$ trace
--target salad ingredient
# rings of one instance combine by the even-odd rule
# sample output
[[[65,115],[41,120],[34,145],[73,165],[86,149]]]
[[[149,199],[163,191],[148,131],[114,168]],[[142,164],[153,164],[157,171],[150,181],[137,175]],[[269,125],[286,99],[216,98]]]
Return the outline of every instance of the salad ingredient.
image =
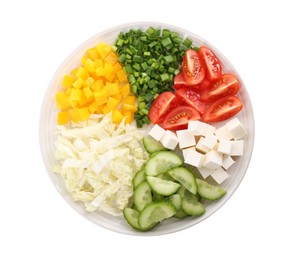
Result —
[[[182,205],[182,209],[187,215],[198,216],[199,216],[205,213],[205,208],[203,204],[201,203],[200,203],[195,194],[193,194],[186,190],[183,198]]]
[[[150,136],[145,136],[143,139],[144,146],[146,150],[148,153],[152,153],[163,150],[166,150],[166,147],[163,146],[161,142],[159,142]]]
[[[144,130],[139,129],[134,126],[129,124],[125,124],[124,119],[119,125],[113,124],[111,113],[104,115],[90,115],[88,122],[80,122],[69,127],[63,126],[58,126],[58,130],[56,142],[56,151],[55,155],[57,162],[53,170],[62,176],[67,190],[71,195],[73,200],[82,202],[86,210],[90,212],[97,210],[103,211],[112,215],[121,215],[123,210],[128,204],[129,200],[133,195],[133,186],[132,181],[136,172],[140,170],[148,159],[148,155],[142,144],[142,139],[145,134]]]
[[[197,51],[193,50],[187,50],[183,58],[182,69],[184,78],[189,84],[194,85],[201,83],[205,76],[205,69]]]
[[[164,147],[170,149],[170,150],[174,150],[176,147],[178,143],[178,139],[175,133],[169,130],[166,130],[165,134],[163,136],[160,141]]]
[[[164,180],[160,178],[152,176],[147,176],[146,179],[152,190],[159,195],[168,196],[172,195],[173,194],[177,191],[180,186],[178,183],[172,181],[166,180]]]
[[[153,103],[153,105],[150,109],[148,116],[150,120],[153,124],[157,124],[161,122],[163,119],[163,117],[169,109],[172,103],[172,101],[176,99],[176,96],[171,92],[166,91],[157,96]]]
[[[131,86],[131,91],[138,96],[139,105],[138,110],[135,114],[135,118],[138,126],[141,127],[145,124],[149,124],[150,122],[147,113],[149,111],[152,102],[157,94],[170,90],[173,83],[174,76],[180,72],[180,66],[185,50],[191,48],[192,41],[188,39],[183,39],[176,32],[165,29],[160,29],[149,27],[144,31],[140,29],[130,29],[127,33],[120,32],[114,44],[114,48],[119,56],[119,61],[123,66],[128,76],[128,80]]]
[[[139,218],[138,222],[141,229],[144,230],[150,229],[151,226],[163,220],[171,217],[176,213],[176,209],[172,203],[168,200],[164,200],[160,201],[156,201],[152,202],[146,206],[144,210],[140,212]]]
[[[145,165],[145,170],[147,175],[150,176],[155,176],[159,174],[164,173],[171,169],[175,167],[180,166],[184,163],[183,162],[182,158],[173,152],[171,151],[161,151],[154,153],[148,160]]]
[[[151,186],[149,185],[147,181],[143,181],[137,186],[134,192],[133,198],[134,204],[137,210],[139,211],[143,210],[145,206],[151,202],[152,200]]]
[[[185,129],[187,126],[189,121],[194,120],[199,120],[201,117],[199,112],[194,107],[188,106],[180,106],[170,111],[165,117],[162,124],[161,124],[164,129],[174,130],[178,130]]]
[[[130,208],[126,208],[123,210],[123,214],[126,220],[131,227],[135,229],[140,229],[138,222],[139,216],[139,212],[137,210]]]
[[[93,48],[89,49],[82,58],[82,62],[81,66],[72,71],[69,75],[65,75],[62,82],[63,89],[56,94],[56,101],[57,107],[61,110],[58,115],[58,124],[61,125],[67,124],[71,120],[74,122],[84,121],[88,120],[90,114],[99,113],[106,114],[113,111],[113,123],[120,123],[125,116],[127,123],[131,123],[135,111],[137,110],[135,103],[130,101],[135,99],[134,94],[130,92],[130,86],[125,72],[118,60],[118,56],[112,49],[112,47],[104,43],[100,43]]]
[[[200,100],[200,96],[193,88],[189,87],[184,87],[180,89],[178,89],[175,93],[175,95],[181,99],[188,105],[192,106],[194,108],[199,111],[200,114],[203,114],[206,110],[208,106],[208,103],[204,102],[205,101]]]
[[[149,136],[153,137],[155,140],[160,141],[163,136],[166,132],[167,131],[158,125],[156,123],[151,129],[148,134],[149,134]]]
[[[226,192],[222,187],[210,184],[209,183],[205,181],[200,179],[196,179],[197,184],[198,188],[198,194],[203,198],[209,200],[215,200],[219,199],[225,195],[226,193]]]
[[[184,167],[176,167],[168,171],[169,175],[174,179],[181,184],[188,190],[193,194],[197,194],[197,186],[194,175],[193,174],[190,170]]]
[[[191,131],[187,129],[183,130],[180,130],[176,131],[177,136],[178,138],[179,144],[179,148],[182,149],[190,147],[196,145],[195,135],[194,135],[193,131]]]
[[[214,102],[205,112],[202,116],[202,120],[205,122],[217,122],[225,120],[230,118],[237,114],[242,108],[243,107],[242,103],[238,97],[234,96],[227,96]]]
[[[133,179],[133,187],[136,188],[141,182],[145,181],[146,177],[145,179],[145,170],[143,166],[135,175]]]
[[[206,77],[210,80],[212,81],[217,79],[221,77],[222,73],[222,67],[221,63],[217,57],[212,50],[205,46],[201,46],[199,49],[199,54],[200,58],[203,62],[205,66],[206,70]]]
[[[208,87],[201,92],[200,98],[205,101],[214,101],[223,97],[231,95],[235,95],[239,90],[240,86],[238,81],[235,75],[231,74],[223,74],[220,78],[215,81]]]

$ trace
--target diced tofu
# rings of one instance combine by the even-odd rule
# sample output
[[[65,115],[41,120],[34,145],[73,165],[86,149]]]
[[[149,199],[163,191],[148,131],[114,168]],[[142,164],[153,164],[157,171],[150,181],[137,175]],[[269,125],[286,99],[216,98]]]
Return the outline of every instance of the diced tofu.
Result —
[[[218,152],[225,154],[228,154],[226,155],[230,154],[232,146],[232,141],[225,140],[221,140],[218,145]]]
[[[205,155],[202,166],[207,168],[210,169],[214,170],[221,166],[222,164],[222,154],[217,152],[213,150],[211,150]]]
[[[228,155],[224,155],[223,158],[222,163],[222,167],[226,170],[228,170],[235,162],[232,158],[232,157]]]
[[[193,131],[187,130],[178,130],[180,131],[176,131],[177,136],[179,140],[179,145],[180,149],[181,149],[193,146],[196,144],[195,139],[195,135],[194,137]]]
[[[214,148],[216,144],[218,139],[216,135],[211,134],[206,136],[205,137],[202,144],[203,146],[209,148],[207,149],[212,149]]]
[[[215,134],[218,138],[220,140],[229,140],[233,139],[233,137],[231,133],[229,131],[227,127],[227,125],[225,125],[215,130]]]
[[[155,140],[160,141],[160,140],[164,135],[166,132],[166,130],[161,127],[160,126],[156,124],[156,125],[153,126],[151,130],[150,130],[148,134],[155,139]]]
[[[185,163],[186,163],[193,166],[198,167],[200,167],[202,164],[202,160],[203,162],[204,155],[194,150],[189,150],[191,151],[187,153],[185,159]]]
[[[163,136],[160,140],[160,141],[163,145],[165,147],[171,150],[174,150],[176,147],[178,143],[179,142],[177,137],[175,133],[169,130],[167,130]]]
[[[199,135],[203,136],[212,135],[215,131],[216,128],[213,126],[200,121],[190,121],[188,124],[188,129],[192,131],[193,131],[194,135]]]
[[[216,169],[211,175],[212,178],[219,184],[220,184],[228,178],[229,176],[225,170],[221,167],[220,167]]]
[[[210,148],[207,147],[203,145],[205,138],[203,137],[201,137],[197,143],[196,148],[196,150],[202,153],[206,153],[210,151]]]
[[[196,151],[195,148],[196,147],[190,147],[188,148],[182,149],[183,158],[186,158],[188,155],[189,157],[189,155],[192,151]]]
[[[204,167],[200,167],[199,169],[198,167],[198,170],[204,179],[211,175],[211,174],[215,171]]]
[[[241,123],[238,118],[233,118],[233,119],[226,123],[227,128],[228,130],[231,134],[235,140],[241,139],[243,137],[247,134],[247,132],[244,127]]]
[[[243,140],[240,140],[236,141],[232,141],[232,145],[230,155],[233,156],[242,156],[243,154],[243,150],[244,142]]]

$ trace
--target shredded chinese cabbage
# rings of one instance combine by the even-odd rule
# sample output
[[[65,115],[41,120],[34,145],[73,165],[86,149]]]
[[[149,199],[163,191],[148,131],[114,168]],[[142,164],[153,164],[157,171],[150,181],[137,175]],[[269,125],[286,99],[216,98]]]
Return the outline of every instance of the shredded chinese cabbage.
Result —
[[[140,170],[144,163],[148,159],[148,155],[143,146],[142,139],[145,134],[145,130],[139,129],[135,125],[122,123],[118,125],[112,123],[111,114],[105,115],[92,115],[88,121],[76,124],[71,127],[61,126],[57,127],[56,151],[55,156],[58,164],[53,167],[54,172],[62,175],[66,188],[71,195],[74,201],[79,201],[83,203],[86,210],[90,212],[99,210],[115,216],[122,214],[122,210],[128,205],[129,201],[133,194],[132,180],[136,172]]]

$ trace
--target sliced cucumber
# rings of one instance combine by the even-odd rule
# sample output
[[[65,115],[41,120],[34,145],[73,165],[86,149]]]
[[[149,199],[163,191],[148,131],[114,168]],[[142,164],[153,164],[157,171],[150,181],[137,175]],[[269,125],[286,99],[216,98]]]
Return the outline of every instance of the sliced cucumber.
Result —
[[[160,195],[169,196],[173,194],[179,189],[180,186],[181,185],[175,182],[164,180],[161,179],[153,176],[147,176],[146,179],[149,185],[154,192]]]
[[[169,175],[181,184],[188,190],[192,193],[195,194],[197,194],[197,186],[195,178],[192,172],[186,168],[182,167],[176,167],[168,171]]]
[[[139,212],[137,210],[130,208],[124,208],[123,212],[124,216],[124,217],[129,225],[133,228],[139,230],[140,228],[138,222],[139,216]]]
[[[174,194],[168,197],[168,198],[172,203],[175,207],[177,211],[181,208],[182,204],[182,199],[180,195],[178,194]]]
[[[136,188],[141,182],[145,181],[146,177],[145,179],[145,171],[144,167],[136,173],[133,179],[133,187]]]
[[[174,206],[170,201],[166,200],[161,200],[163,201],[152,202],[145,207],[140,213],[138,223],[141,229],[145,230],[149,228],[153,225],[165,219],[172,217],[176,212],[176,210]]]
[[[195,195],[188,191],[186,191],[182,202],[182,209],[186,214],[195,216],[199,216],[205,213],[205,207],[200,203]]]
[[[150,136],[145,136],[143,139],[143,143],[145,148],[148,153],[152,153],[163,150],[167,150],[161,143]]]
[[[171,181],[176,181],[167,173],[169,172],[165,172],[165,173],[158,174],[156,177],[164,180]]]
[[[215,200],[219,199],[225,195],[226,194],[226,190],[219,186],[213,185],[205,181],[200,179],[196,179],[196,181],[198,188],[198,194],[203,198],[209,200]]]
[[[181,208],[172,216],[178,219],[182,219],[189,216],[190,215],[186,214]]]
[[[175,167],[181,166],[183,163],[183,159],[172,151],[162,151],[154,153],[146,163],[145,168],[146,174],[150,176],[155,176],[159,174],[164,173]]]
[[[152,193],[150,185],[145,181],[144,181],[138,185],[135,190],[133,195],[135,208],[139,211],[143,210],[146,205],[152,202]]]

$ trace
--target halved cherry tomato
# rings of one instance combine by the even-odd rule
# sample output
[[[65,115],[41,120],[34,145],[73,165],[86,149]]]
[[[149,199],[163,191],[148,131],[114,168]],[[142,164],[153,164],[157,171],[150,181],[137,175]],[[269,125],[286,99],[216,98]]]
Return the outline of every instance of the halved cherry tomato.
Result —
[[[150,120],[153,124],[157,124],[161,122],[163,117],[170,107],[171,103],[177,103],[172,101],[177,98],[176,97],[172,92],[163,92],[154,100],[150,109],[148,116]]]
[[[197,110],[190,106],[180,106],[175,109],[170,111],[164,118],[164,120],[162,124],[161,125],[164,129],[169,130],[178,130],[185,129],[187,126],[189,121],[195,120],[199,120],[201,116],[200,117],[200,113]]]
[[[194,50],[187,50],[183,58],[182,69],[184,78],[187,83],[191,85],[196,85],[198,84],[204,79],[205,75],[205,69],[201,60],[198,53]]]
[[[238,97],[234,96],[227,96],[213,103],[208,109],[202,116],[202,120],[205,122],[217,122],[225,120],[235,115],[241,110],[243,106],[242,103]]]
[[[238,81],[235,75],[229,74],[225,74],[221,76],[221,78],[212,83],[209,87],[203,90],[200,96],[201,99],[205,101],[214,101],[221,98],[226,96],[235,95],[239,90],[240,86]]]
[[[184,77],[183,72],[181,72],[175,76],[174,79],[174,89],[177,90],[184,87],[191,87],[198,91],[203,89],[209,86],[211,83],[212,82],[205,78],[199,83],[200,84],[194,85],[190,84],[186,81]]]
[[[221,77],[222,73],[222,68],[221,63],[217,57],[213,52],[212,50],[205,46],[201,46],[199,50],[199,55],[201,60],[202,60],[205,65],[206,69],[206,74],[209,80],[215,80]]]
[[[201,100],[199,95],[193,88],[189,87],[184,87],[180,89],[178,89],[175,93],[175,95],[180,98],[187,104],[193,107],[198,110],[201,114],[203,114],[209,105],[209,104]]]

